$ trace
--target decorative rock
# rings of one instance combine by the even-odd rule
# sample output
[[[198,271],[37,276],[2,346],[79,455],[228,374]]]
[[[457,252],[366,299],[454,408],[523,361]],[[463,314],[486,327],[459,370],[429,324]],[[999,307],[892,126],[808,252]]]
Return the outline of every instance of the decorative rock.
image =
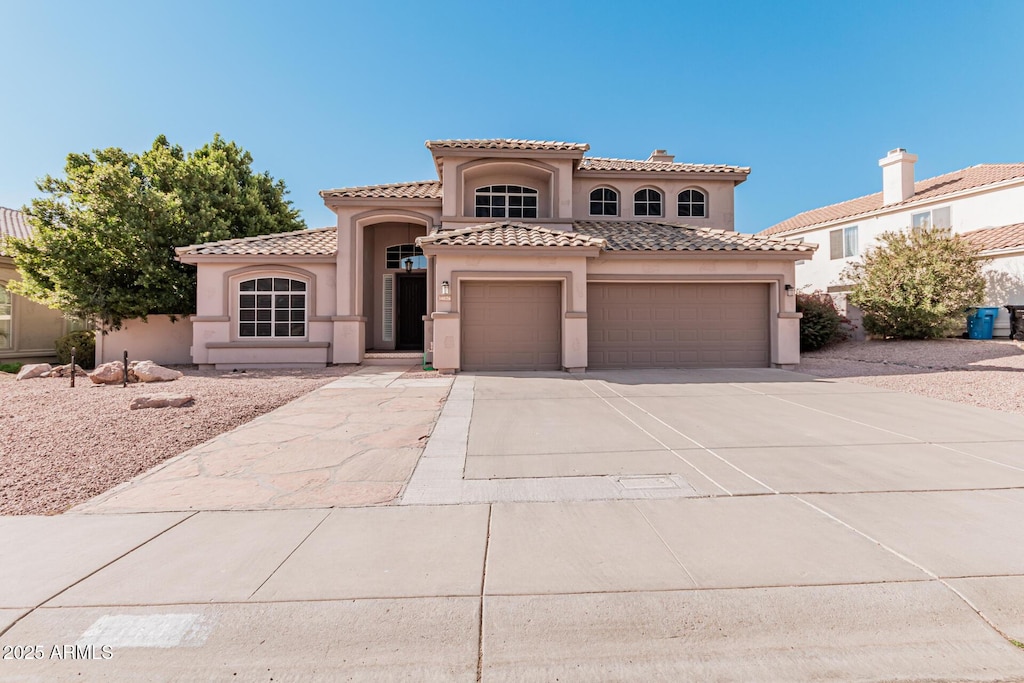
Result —
[[[41,376],[49,378],[59,378],[70,377],[72,369],[71,368],[71,364],[58,366]],[[76,376],[81,377],[89,376],[87,374],[79,365],[75,364],[74,369]]]
[[[16,380],[30,379],[43,376],[47,373],[52,370],[52,366],[46,362],[41,364],[31,364],[22,366],[17,375]]]
[[[190,395],[168,394],[153,394],[151,395],[141,395],[133,398],[129,407],[132,410],[149,408],[178,407],[186,407],[190,405],[194,402],[194,397]]]
[[[124,377],[123,364],[118,361],[112,361],[98,366],[88,375],[91,381],[96,384],[118,384],[123,382]]]
[[[160,366],[149,360],[139,362],[134,364],[130,364],[129,375],[134,374],[141,382],[168,381],[172,381],[183,377],[183,373],[178,371]]]

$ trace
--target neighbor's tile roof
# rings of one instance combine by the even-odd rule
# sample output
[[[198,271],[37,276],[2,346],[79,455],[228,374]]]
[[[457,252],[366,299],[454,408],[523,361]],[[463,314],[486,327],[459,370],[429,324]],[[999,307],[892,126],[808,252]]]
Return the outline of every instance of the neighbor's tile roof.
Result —
[[[687,173],[735,173],[750,174],[750,168],[737,166],[714,164],[703,164],[640,160],[632,160],[595,157],[584,157],[577,168],[582,171],[606,171],[610,172],[621,171],[664,172]]]
[[[987,228],[961,233],[961,237],[976,245],[983,251],[1007,249],[1018,247],[1024,247],[1024,223],[1018,223],[1007,225]]]
[[[577,151],[582,152],[589,150],[589,144],[554,141],[543,141],[512,139],[449,139],[447,140],[434,140],[426,141],[425,145],[430,151],[448,149],[490,149],[513,150]]]
[[[916,182],[914,195],[905,201],[883,206],[881,192],[804,212],[768,228],[758,233],[764,235],[783,233],[872,212],[885,208],[910,205],[917,202],[941,197],[950,194],[1018,178],[1024,178],[1024,163],[1009,164],[982,164]]]
[[[602,239],[570,232],[554,230],[535,225],[516,222],[494,222],[462,229],[441,231],[417,239],[418,245],[461,246],[540,247],[604,247],[606,242]]]
[[[336,254],[337,244],[337,227],[328,227],[226,240],[176,248],[176,252],[179,256],[194,255],[268,256],[290,256],[294,255],[323,256],[332,256]]]
[[[24,239],[30,236],[32,231],[22,212],[17,210],[0,207],[0,255],[10,256],[10,253],[4,251],[2,243],[4,237],[15,237],[20,239]]]
[[[817,247],[813,244],[802,241],[707,228],[702,228],[650,221],[574,221],[574,229],[579,233],[605,239],[609,251],[760,251],[813,252]]]
[[[442,195],[442,186],[439,180],[429,180],[401,183],[396,183],[343,188],[324,190],[320,192],[321,197],[348,198],[385,198],[408,199],[440,199]]]

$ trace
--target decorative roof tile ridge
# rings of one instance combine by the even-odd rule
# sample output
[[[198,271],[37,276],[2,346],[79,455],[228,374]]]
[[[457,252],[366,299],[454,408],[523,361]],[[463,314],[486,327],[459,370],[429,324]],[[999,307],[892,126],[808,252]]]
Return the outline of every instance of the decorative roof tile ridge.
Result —
[[[404,187],[424,186],[431,185],[440,186],[443,181],[436,180],[424,180],[378,184],[365,185],[361,186],[353,186],[327,189],[319,191],[321,196],[332,193],[363,191],[365,190],[388,189]]]
[[[534,140],[518,138],[455,138],[453,139],[438,139],[425,141],[425,147],[432,150],[436,148],[442,149],[447,148],[494,148],[503,145],[513,149],[520,148],[543,148],[578,150],[587,151],[590,147],[588,143],[579,143],[551,140]]]
[[[336,226],[326,226],[319,228],[306,228],[298,230],[279,233],[273,233],[207,242],[179,247],[174,248],[176,253],[183,253],[187,250],[198,249],[216,246],[223,246],[237,244],[248,243],[303,234],[307,234],[323,232],[337,229]]]

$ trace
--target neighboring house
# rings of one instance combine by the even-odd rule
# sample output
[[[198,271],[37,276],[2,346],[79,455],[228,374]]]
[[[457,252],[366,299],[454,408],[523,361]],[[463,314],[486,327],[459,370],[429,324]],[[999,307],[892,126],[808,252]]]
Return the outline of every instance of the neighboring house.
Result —
[[[202,366],[313,365],[368,362],[380,352],[413,351],[442,371],[643,367],[740,367],[791,366],[799,362],[799,314],[795,313],[794,261],[810,258],[815,247],[801,241],[734,233],[733,189],[750,174],[746,167],[678,163],[661,149],[644,161],[586,157],[587,144],[494,139],[429,141],[439,180],[323,190],[321,196],[338,217],[337,227],[223,241],[178,249],[178,259],[198,267],[198,313],[193,318],[193,361]]]
[[[800,289],[830,291],[844,307],[843,293],[850,286],[839,276],[845,267],[876,243],[882,232],[928,227],[947,227],[982,247],[982,254],[992,260],[988,268],[988,305],[1001,307],[996,323],[996,335],[1009,334],[1008,313],[1002,306],[1024,303],[1024,164],[983,164],[914,182],[914,165],[918,157],[896,148],[878,162],[882,169],[882,192],[801,213],[759,233],[763,236],[797,237],[822,246],[814,255],[797,263],[795,280]],[[856,320],[858,313],[851,305],[847,315]]]
[[[6,288],[7,283],[20,278],[9,253],[5,252],[0,239],[0,363],[19,362],[40,362],[56,360],[55,341],[69,331],[68,325],[62,313],[13,294]],[[30,227],[21,211],[0,207],[0,238],[6,237],[26,238],[30,236]]]

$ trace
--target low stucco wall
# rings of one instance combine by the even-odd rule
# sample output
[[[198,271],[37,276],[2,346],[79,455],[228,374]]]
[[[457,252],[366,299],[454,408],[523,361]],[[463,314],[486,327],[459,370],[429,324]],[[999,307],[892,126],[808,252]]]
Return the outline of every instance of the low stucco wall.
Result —
[[[178,317],[176,322],[171,323],[171,317],[166,315],[150,315],[145,322],[140,319],[127,320],[120,329],[106,334],[96,333],[96,364],[122,359],[124,351],[128,350],[129,360],[151,360],[159,364],[192,364],[191,350],[193,335],[192,322],[186,317]]]

